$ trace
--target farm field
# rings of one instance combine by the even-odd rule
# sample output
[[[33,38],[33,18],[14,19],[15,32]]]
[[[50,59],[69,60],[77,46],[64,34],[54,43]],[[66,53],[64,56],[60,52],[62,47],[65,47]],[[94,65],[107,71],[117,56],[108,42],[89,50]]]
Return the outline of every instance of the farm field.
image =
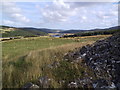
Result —
[[[61,38],[43,37],[36,37],[19,39],[8,41],[2,42],[2,50],[3,68],[3,87],[6,88],[16,88],[21,87],[26,83],[31,81],[33,82],[41,76],[42,76],[47,72],[45,67],[55,61],[59,61],[63,59],[64,54],[75,49],[76,48],[84,46],[88,44],[92,44],[93,43],[97,40],[106,38],[112,35],[98,35],[96,36],[79,37],[73,38]],[[57,83],[53,81],[54,85],[53,87],[58,87]],[[49,76],[52,77],[51,73],[48,73]]]

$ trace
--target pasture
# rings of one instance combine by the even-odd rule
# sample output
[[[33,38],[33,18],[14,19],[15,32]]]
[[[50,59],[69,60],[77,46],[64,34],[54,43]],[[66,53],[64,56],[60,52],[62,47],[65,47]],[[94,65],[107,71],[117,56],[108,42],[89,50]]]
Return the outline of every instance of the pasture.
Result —
[[[96,40],[103,39],[110,36],[111,35],[99,35],[97,36],[78,37],[76,38],[61,38],[43,37],[36,37],[19,39],[3,42],[2,43],[2,51],[3,67],[3,71],[2,75],[3,79],[3,87],[6,88],[15,88],[22,87],[25,83],[30,82],[35,82],[39,77],[44,75],[46,72],[50,72],[46,70],[46,66],[47,66],[53,62],[62,60],[64,55],[68,52],[73,50],[76,48],[84,46],[88,44],[91,44],[95,42]],[[52,73],[47,74],[51,77],[54,77],[50,74]],[[53,87],[58,87],[57,84]],[[55,85],[55,82],[54,83]]]

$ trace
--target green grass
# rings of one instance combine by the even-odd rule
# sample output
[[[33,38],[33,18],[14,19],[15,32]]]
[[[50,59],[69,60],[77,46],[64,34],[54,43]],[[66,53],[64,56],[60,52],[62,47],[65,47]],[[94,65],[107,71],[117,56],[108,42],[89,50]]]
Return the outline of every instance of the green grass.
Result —
[[[78,78],[81,79],[85,77],[87,77],[93,76],[94,78],[95,76],[92,70],[88,67],[83,64],[81,64],[81,62],[76,63],[72,63],[67,61],[62,60],[64,61],[60,61],[59,63],[60,65],[56,68],[52,68],[54,69],[48,70],[52,75],[52,77],[50,77],[55,79],[54,83],[56,83],[56,86],[53,85],[55,84],[51,84],[51,86],[53,86],[55,88],[60,88],[64,87],[67,88],[68,83],[69,83],[73,81]],[[59,81],[63,81],[62,80],[66,81],[63,83],[58,83]],[[88,75],[86,76],[85,75],[85,73],[88,73]]]
[[[3,59],[6,55],[7,56],[12,58],[26,53],[32,50],[42,49],[47,48],[53,47],[64,44],[76,42],[74,40],[68,39],[69,40],[65,39],[53,38],[44,38],[40,37],[38,38],[34,38],[36,39],[32,38],[26,39],[16,40],[7,42],[3,42],[2,44],[3,46]]]
[[[70,78],[71,78],[71,80],[77,76],[82,76],[82,72],[84,71],[83,67],[76,65],[72,65],[71,63],[60,61],[63,60],[64,54],[71,50],[71,51],[75,49],[76,48],[81,47],[88,44],[92,44],[94,41],[108,37],[109,36],[94,36],[96,37],[72,38],[65,39],[63,38],[55,38],[41,37],[29,38],[17,40],[7,41],[8,42],[3,42],[2,48],[3,52],[2,57],[3,55],[3,74],[2,72],[3,78],[3,87],[6,88],[15,88],[22,87],[25,83],[30,82],[36,82],[37,79],[41,76],[48,75],[46,76],[50,77],[55,79],[53,80],[51,86],[57,88],[57,87],[61,87],[64,85],[60,85],[58,82],[58,80],[67,79],[68,83]],[[48,65],[53,63],[55,61],[60,62],[60,64],[61,66],[55,69],[52,69],[48,68]],[[62,72],[63,76],[61,78],[60,75]],[[70,74],[73,73],[75,74]],[[64,70],[65,68],[65,72]]]

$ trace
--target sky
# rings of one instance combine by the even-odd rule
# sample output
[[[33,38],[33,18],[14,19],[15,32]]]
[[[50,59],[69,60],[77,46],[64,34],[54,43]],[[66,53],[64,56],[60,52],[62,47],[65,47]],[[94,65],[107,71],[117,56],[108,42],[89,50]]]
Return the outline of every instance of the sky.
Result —
[[[50,2],[4,2],[0,3],[2,7],[0,9],[2,12],[0,15],[1,19],[0,17],[0,25],[4,25],[18,27],[30,27],[41,28],[60,29],[66,30],[71,29],[87,30],[91,29],[100,28],[106,28],[116,26],[118,25],[118,3],[114,2],[64,2],[64,0],[54,0]]]

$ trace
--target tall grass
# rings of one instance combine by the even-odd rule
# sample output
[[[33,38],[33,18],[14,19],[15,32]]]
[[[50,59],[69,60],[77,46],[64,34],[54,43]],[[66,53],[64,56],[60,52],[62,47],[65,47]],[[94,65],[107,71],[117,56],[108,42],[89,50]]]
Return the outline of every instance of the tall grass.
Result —
[[[50,64],[51,64],[55,61],[61,61],[63,58],[64,54],[71,50],[73,50],[76,48],[81,47],[87,44],[91,44],[95,41],[101,38],[105,38],[105,36],[103,37],[97,37],[93,38],[93,37],[85,39],[83,38],[77,38],[78,41],[75,40],[77,39],[66,39],[60,38],[62,39],[56,38],[41,38],[30,40],[32,39],[22,40],[12,41],[3,43],[3,87],[6,88],[15,88],[22,87],[25,83],[30,82],[34,82],[41,76],[47,75],[50,77],[54,78],[58,77],[58,79],[62,79],[60,78],[59,77],[59,72],[57,72],[54,70],[52,71],[48,69],[50,68],[45,68]],[[52,82],[54,87],[59,87],[58,83],[55,81]],[[79,69],[75,69],[79,66],[73,65],[73,69],[77,70]],[[51,72],[55,72],[56,74],[51,73]],[[28,48],[30,49],[26,49],[26,45]],[[11,47],[15,47],[15,49],[14,49]],[[60,70],[63,70],[64,68],[63,69],[61,68]],[[58,69],[56,70],[58,71]],[[64,73],[63,71],[62,73]],[[14,45],[16,46],[13,46]],[[7,47],[8,46],[10,47]],[[69,65],[68,66],[69,68]]]

